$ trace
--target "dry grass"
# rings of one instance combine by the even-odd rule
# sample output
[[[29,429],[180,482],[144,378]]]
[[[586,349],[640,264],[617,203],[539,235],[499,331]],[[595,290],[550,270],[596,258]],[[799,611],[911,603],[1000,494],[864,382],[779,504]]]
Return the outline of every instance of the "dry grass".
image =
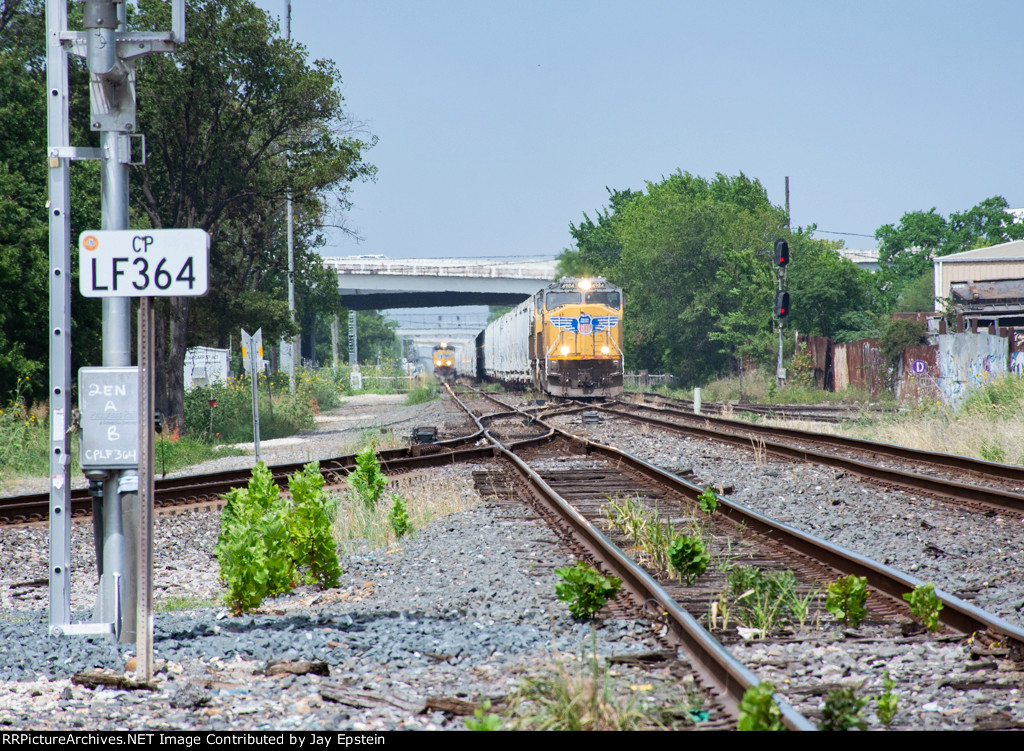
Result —
[[[609,731],[622,731],[661,728],[659,724],[640,707],[636,697],[612,680],[608,669],[595,654],[583,655],[574,669],[560,662],[555,665],[553,672],[548,675],[527,679],[513,698],[509,711],[509,727],[518,730]]]
[[[1024,377],[1006,376],[975,392],[959,408],[949,407],[936,403],[916,408],[897,416],[873,419],[863,418],[843,424],[833,425],[786,423],[790,426],[907,446],[928,451],[963,455],[997,462],[1024,465]]]
[[[877,441],[902,445],[928,451],[963,455],[1003,463],[1024,464],[1024,414],[1006,419],[980,414],[968,414],[951,410],[942,410],[929,413],[913,413],[895,420],[877,421],[873,423],[829,426],[830,432]]]
[[[394,547],[398,541],[388,519],[393,503],[392,494],[399,494],[405,501],[413,534],[434,519],[450,515],[474,506],[480,499],[471,482],[451,472],[432,471],[391,477],[384,494],[375,508],[368,509],[360,498],[355,497],[351,492],[336,495],[338,502],[338,511],[334,526],[334,537],[340,554],[354,553],[368,546],[373,549]]]

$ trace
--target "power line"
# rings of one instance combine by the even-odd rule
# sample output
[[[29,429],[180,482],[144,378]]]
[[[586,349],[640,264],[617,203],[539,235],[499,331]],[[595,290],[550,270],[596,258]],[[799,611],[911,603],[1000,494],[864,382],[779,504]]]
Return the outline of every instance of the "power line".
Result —
[[[846,235],[850,236],[865,237],[875,239],[875,235],[871,235],[858,233],[842,232],[836,232],[819,229],[814,230],[820,233],[827,234]]]

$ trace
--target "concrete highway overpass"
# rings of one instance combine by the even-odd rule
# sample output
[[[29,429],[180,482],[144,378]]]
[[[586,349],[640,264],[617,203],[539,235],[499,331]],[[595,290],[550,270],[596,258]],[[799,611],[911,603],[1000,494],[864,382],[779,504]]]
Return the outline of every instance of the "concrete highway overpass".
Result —
[[[323,257],[323,265],[336,273],[343,305],[351,310],[382,310],[394,308],[407,308],[476,305],[516,305],[555,279],[557,261],[512,261],[461,259],[395,259],[373,256]]]

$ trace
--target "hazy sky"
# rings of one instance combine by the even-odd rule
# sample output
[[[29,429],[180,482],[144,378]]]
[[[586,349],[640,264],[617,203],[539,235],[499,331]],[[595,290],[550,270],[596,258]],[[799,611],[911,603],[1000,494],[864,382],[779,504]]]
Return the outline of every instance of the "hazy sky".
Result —
[[[873,237],[830,235],[822,231],[869,234],[908,211],[935,207],[943,214],[967,208],[992,195],[1003,195],[1012,206],[1024,206],[1023,171],[1024,1],[833,2],[533,1],[292,0],[292,35],[315,58],[333,59],[341,72],[348,112],[380,141],[366,156],[379,170],[376,182],[356,186],[349,222],[364,239],[360,244],[335,236],[324,255],[378,254],[393,257],[552,257],[571,244],[569,225],[606,204],[606,187],[638,189],[679,169],[701,176],[746,174],[763,182],[773,203],[785,203],[784,178],[790,176],[793,225],[818,225],[818,236],[846,240],[848,247],[874,247]],[[257,0],[274,16],[282,15],[286,0]]]

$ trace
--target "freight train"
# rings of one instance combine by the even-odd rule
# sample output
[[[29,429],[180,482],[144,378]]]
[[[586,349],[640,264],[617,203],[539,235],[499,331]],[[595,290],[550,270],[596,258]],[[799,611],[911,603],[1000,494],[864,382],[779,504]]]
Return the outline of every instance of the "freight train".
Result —
[[[612,397],[621,394],[623,382],[622,320],[623,308],[622,290],[604,279],[564,278],[548,285],[512,311],[491,323],[477,338],[477,376],[530,387],[554,396],[571,397]]]
[[[442,342],[433,348],[432,355],[433,372],[436,378],[442,382],[454,382],[456,376],[455,357],[454,349],[446,342]]]

